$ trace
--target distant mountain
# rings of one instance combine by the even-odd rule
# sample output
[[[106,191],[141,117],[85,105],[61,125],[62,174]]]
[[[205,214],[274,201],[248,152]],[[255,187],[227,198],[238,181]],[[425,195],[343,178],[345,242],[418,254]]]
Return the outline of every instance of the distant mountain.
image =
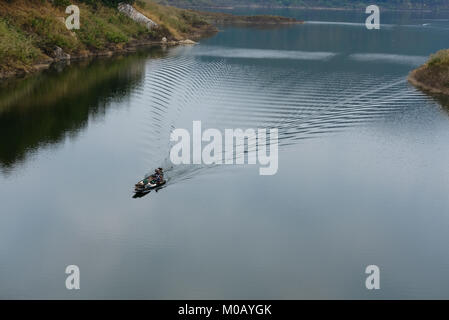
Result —
[[[360,0],[157,0],[157,2],[181,7],[217,7],[240,6],[282,7],[317,7],[340,8],[361,8],[372,4],[376,4],[384,8],[395,9],[449,9],[449,0],[364,0],[366,1]]]

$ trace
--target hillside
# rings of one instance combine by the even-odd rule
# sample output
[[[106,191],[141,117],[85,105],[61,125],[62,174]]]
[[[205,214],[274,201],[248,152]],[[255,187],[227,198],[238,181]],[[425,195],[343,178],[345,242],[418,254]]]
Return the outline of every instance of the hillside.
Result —
[[[449,96],[449,50],[442,50],[435,54],[431,56],[430,60],[424,65],[417,69],[412,72],[409,77],[409,81],[416,86],[433,93],[444,94]]]
[[[157,0],[159,3],[168,4],[180,7],[188,8],[197,7],[236,7],[249,6],[272,7],[288,7],[343,8],[364,8],[370,4],[376,4],[384,8],[393,9],[409,10],[412,9],[419,10],[424,9],[428,10],[445,9],[449,9],[449,1],[445,0],[374,0],[370,1],[356,0]]]
[[[158,27],[150,30],[144,25],[139,24],[118,11],[113,0],[95,1],[90,0],[78,1],[58,0],[0,0],[0,78],[30,72],[45,66],[61,57],[79,58],[94,55],[103,55],[118,51],[127,51],[140,44],[158,43],[164,37],[171,41],[189,38],[197,38],[215,32],[215,28],[193,11],[163,6],[148,0],[136,2],[134,6],[149,18],[158,23]],[[69,15],[65,13],[65,7],[70,4],[74,4],[80,7],[80,29],[71,31],[66,28],[64,19]]]
[[[0,0],[0,79],[30,73],[47,67],[52,63],[59,60],[75,59],[101,55],[110,55],[115,52],[123,52],[134,51],[137,46],[156,44],[175,44],[182,40],[196,39],[216,33],[217,29],[213,24],[218,23],[253,24],[281,24],[302,23],[294,19],[275,16],[236,16],[228,14],[193,11],[159,4],[151,0],[125,1],[133,4],[132,10],[136,9],[147,20],[149,19],[158,25],[150,28],[144,24],[139,24],[118,10],[117,4],[125,0],[103,0],[99,1],[89,0]],[[80,9],[80,29],[69,31],[65,25],[65,20],[68,15],[64,11],[69,4],[76,4]]]

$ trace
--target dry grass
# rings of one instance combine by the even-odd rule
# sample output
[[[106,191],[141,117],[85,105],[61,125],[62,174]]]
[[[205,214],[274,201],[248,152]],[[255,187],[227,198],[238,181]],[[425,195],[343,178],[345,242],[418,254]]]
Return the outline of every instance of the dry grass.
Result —
[[[206,29],[211,29],[209,24],[197,13],[193,11],[181,9],[174,7],[161,5],[149,0],[141,0],[135,2],[135,7],[144,14],[162,27],[161,30],[167,30],[169,34],[173,39],[178,40],[184,39],[198,33],[202,33]]]
[[[0,71],[19,69],[27,70],[33,65],[51,54],[56,46],[60,47],[66,52],[73,55],[90,52],[119,49],[133,40],[159,40],[163,37],[179,40],[201,32],[211,27],[195,13],[185,10],[159,5],[149,0],[137,1],[135,7],[161,26],[157,30],[148,31],[145,26],[139,24],[122,14],[115,8],[107,7],[99,3],[93,6],[75,1],[69,1],[79,6],[80,12],[81,28],[72,32],[65,27],[64,20],[67,16],[64,5],[56,5],[47,0],[0,0]]]
[[[441,93],[449,95],[449,50],[442,50],[431,56],[429,60],[426,64],[415,70],[410,74],[409,79],[413,84],[426,90],[435,93]]]

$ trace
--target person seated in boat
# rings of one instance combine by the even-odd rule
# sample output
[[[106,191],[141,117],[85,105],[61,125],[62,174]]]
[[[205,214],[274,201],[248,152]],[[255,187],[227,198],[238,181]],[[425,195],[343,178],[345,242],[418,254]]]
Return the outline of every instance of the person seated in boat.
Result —
[[[146,185],[153,182],[158,181],[159,178],[161,174],[160,169],[156,169],[154,174],[149,176],[145,179],[143,181],[144,185]]]
[[[159,168],[160,176],[162,181],[164,181],[164,176],[163,169],[161,168]]]
[[[155,170],[154,180],[155,180],[157,184],[158,184],[162,183],[163,179],[163,173],[162,168],[159,168]]]

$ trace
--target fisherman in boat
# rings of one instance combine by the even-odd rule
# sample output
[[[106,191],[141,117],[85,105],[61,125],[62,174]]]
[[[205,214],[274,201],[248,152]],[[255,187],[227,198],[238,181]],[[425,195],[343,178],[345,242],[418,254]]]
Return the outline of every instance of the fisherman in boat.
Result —
[[[163,169],[161,168],[159,168],[155,170],[155,172],[154,179],[157,184],[160,184],[164,181],[163,176]]]
[[[150,188],[161,185],[165,182],[163,174],[163,169],[161,168],[157,168],[159,169],[156,169],[154,174],[146,177],[146,178],[139,182],[135,185],[136,191],[137,192],[149,187]]]

